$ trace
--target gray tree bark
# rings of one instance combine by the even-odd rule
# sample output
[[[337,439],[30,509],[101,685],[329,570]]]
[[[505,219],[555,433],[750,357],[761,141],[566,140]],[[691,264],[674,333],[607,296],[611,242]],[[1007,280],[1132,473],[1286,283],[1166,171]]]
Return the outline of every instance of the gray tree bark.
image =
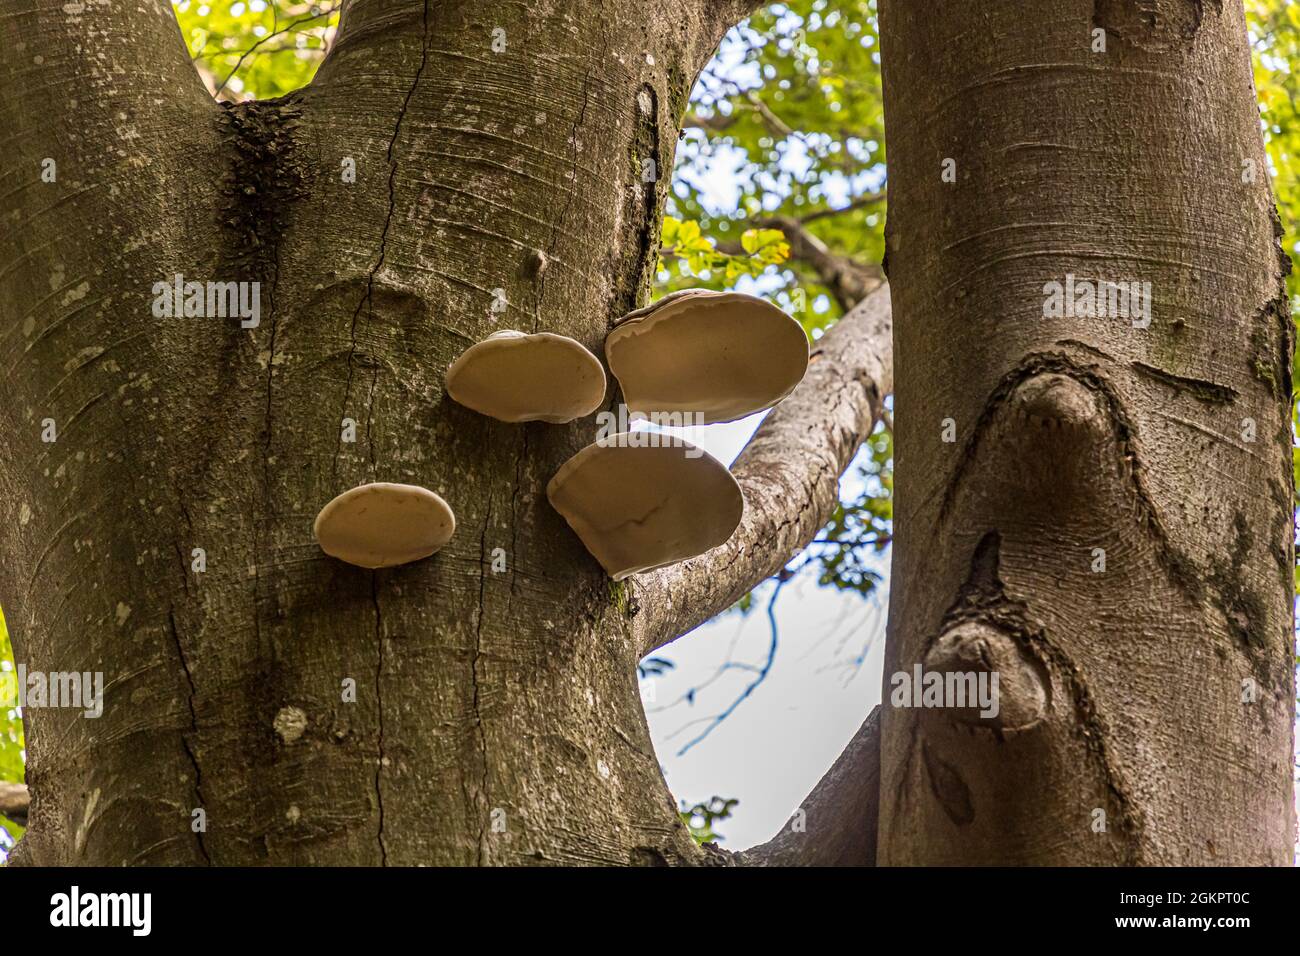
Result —
[[[17,0],[0,21],[0,128],[5,230],[0,235],[1,354],[7,400],[0,409],[0,591],[18,659],[37,671],[104,671],[107,701],[99,720],[61,709],[26,710],[31,824],[12,861],[36,864],[645,864],[726,862],[725,854],[696,846],[679,820],[650,743],[635,678],[653,607],[638,619],[637,585],[612,585],[543,496],[546,482],[564,460],[596,437],[594,424],[507,426],[446,400],[442,372],[465,347],[500,328],[564,332],[597,351],[612,321],[646,300],[675,143],[692,83],[725,31],[755,4],[746,0],[560,0],[547,4],[357,0],[346,5],[336,44],[310,87],[279,100],[219,107],[203,91],[165,0],[68,8],[53,0]],[[439,491],[457,513],[456,537],[431,560],[371,573],[324,557],[312,538],[313,515],[338,492],[370,480],[412,482]],[[262,322],[152,317],[153,285],[179,274],[192,281],[260,281]],[[772,563],[760,548],[720,579],[728,594],[757,584]],[[845,400],[855,433],[871,426],[861,412],[871,388]],[[821,510],[838,473],[817,471]],[[813,510],[798,525],[809,538],[827,515]],[[798,486],[807,466],[793,461],[779,480]],[[820,420],[787,425],[831,436]],[[357,422],[355,443],[342,440],[344,419]]]
[[[883,0],[881,26],[890,165],[887,263],[896,315],[896,524],[886,675],[912,670],[1001,672],[1001,715],[990,721],[951,711],[886,706],[882,718],[880,861],[887,864],[1286,864],[1292,857],[1293,555],[1290,431],[1292,330],[1283,283],[1288,267],[1270,199],[1241,2],[1064,0],[920,4]],[[1148,328],[1120,316],[1046,317],[1045,284],[1078,279],[1150,282],[1153,304]]]

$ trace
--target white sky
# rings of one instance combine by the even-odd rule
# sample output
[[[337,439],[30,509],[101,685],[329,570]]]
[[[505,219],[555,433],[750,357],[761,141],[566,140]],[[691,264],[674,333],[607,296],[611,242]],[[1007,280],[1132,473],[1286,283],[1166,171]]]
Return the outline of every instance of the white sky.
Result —
[[[820,587],[807,572],[784,586],[777,603],[778,649],[769,675],[736,710],[682,757],[678,750],[707,727],[707,720],[728,706],[756,676],[751,671],[730,669],[697,693],[693,704],[680,700],[686,691],[713,678],[727,660],[760,666],[766,660],[771,637],[764,590],[749,615],[724,614],[655,654],[674,662],[674,670],[641,684],[652,738],[673,796],[693,804],[717,795],[739,799],[731,818],[716,825],[727,849],[743,849],[773,836],[833,762],[881,696],[886,590],[869,599]],[[671,430],[730,465],[761,420],[758,414],[738,423]],[[842,487],[842,493],[854,494],[857,487]]]

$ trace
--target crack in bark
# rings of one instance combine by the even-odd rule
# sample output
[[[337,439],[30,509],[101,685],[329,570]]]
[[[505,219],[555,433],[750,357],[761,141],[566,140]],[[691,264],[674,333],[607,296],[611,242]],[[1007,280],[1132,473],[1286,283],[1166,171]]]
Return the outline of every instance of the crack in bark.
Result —
[[[294,133],[300,111],[292,95],[283,99],[221,105],[218,122],[223,136],[232,147],[231,167],[221,181],[220,191],[226,202],[223,227],[235,246],[228,263],[252,276],[259,283],[269,281],[268,299],[270,330],[262,443],[262,499],[251,502],[251,539],[249,546],[253,577],[250,616],[255,642],[262,647],[260,615],[261,578],[260,559],[265,521],[264,509],[274,516],[270,457],[273,435],[273,397],[274,353],[278,327],[276,297],[280,275],[281,241],[285,231],[285,210],[305,192],[303,166],[297,161]],[[220,385],[232,384],[238,374],[236,361],[227,361],[220,374]],[[244,339],[239,328],[229,342],[235,346],[227,355],[242,351]],[[211,458],[210,450],[192,474],[195,478],[207,472]],[[204,416],[205,429],[214,424],[220,408]]]
[[[514,482],[511,499],[511,547],[509,557],[509,564],[511,580],[510,597],[511,602],[507,608],[507,616],[512,605],[513,597],[517,590],[517,582],[518,554],[517,550],[519,517],[518,508],[523,478],[523,466],[528,454],[528,426],[526,422],[521,428],[521,451],[516,458]]]
[[[354,358],[357,346],[357,322],[362,310],[368,307],[367,326],[373,316],[373,290],[375,278],[385,261],[388,236],[395,208],[397,164],[395,150],[407,111],[427,64],[428,52],[428,0],[424,0],[420,63],[405,96],[394,125],[394,132],[387,149],[387,160],[390,168],[388,182],[388,205],[381,234],[377,259],[367,276],[366,290],[353,313],[350,331],[350,347],[346,362],[347,374],[342,405],[339,416],[340,428],[336,444],[332,473],[336,478],[342,442],[341,422],[346,415],[354,374]],[[372,467],[374,466],[374,451],[371,439],[371,424],[373,412],[373,394],[378,375],[378,367],[376,367],[367,401],[366,435]]]
[[[381,866],[388,866],[387,852],[384,837],[384,812],[381,779],[385,760],[382,685],[382,677],[384,661],[384,639],[382,627],[382,616],[379,600],[378,571],[371,571],[371,597],[375,615],[375,630],[377,645],[377,661],[375,683],[377,714],[377,750],[378,756],[375,775],[375,787],[378,817],[377,840],[381,855]]]
[[[486,736],[480,706],[479,664],[482,652],[482,631],[486,608],[486,583],[488,571],[487,558],[487,535],[491,523],[492,507],[492,498],[489,493],[487,510],[480,541],[480,581],[478,611],[475,627],[475,647],[471,660],[472,708],[482,759],[482,770],[480,780],[480,795],[485,809],[490,804],[487,796],[488,780],[488,762]],[[485,842],[487,821],[480,812],[477,848],[477,866],[483,866],[485,859]]]
[[[657,255],[656,237],[660,220],[660,183],[664,181],[660,173],[667,166],[661,152],[659,92],[649,83],[643,83],[637,90],[635,109],[636,119],[632,143],[633,159],[640,157],[643,164],[647,154],[654,165],[655,178],[649,183],[641,182],[639,198],[635,187],[630,190],[625,206],[626,221],[639,223],[631,233],[632,244],[620,235],[619,272],[613,284],[614,301],[611,315],[607,316],[607,326],[611,328],[627,318],[626,314],[636,310],[641,300],[641,290],[647,275],[647,268]],[[631,252],[622,251],[631,244]]]
[[[174,605],[169,605],[168,613],[169,631],[176,648],[179,662],[188,687],[187,704],[190,716],[191,733],[198,735],[197,713],[194,703],[196,690],[191,671],[180,639],[175,617]],[[186,734],[183,731],[180,735],[182,746],[193,768],[195,794],[199,808],[204,808],[201,773],[198,761]],[[194,831],[199,850],[208,866],[213,864],[204,840],[203,830]]]

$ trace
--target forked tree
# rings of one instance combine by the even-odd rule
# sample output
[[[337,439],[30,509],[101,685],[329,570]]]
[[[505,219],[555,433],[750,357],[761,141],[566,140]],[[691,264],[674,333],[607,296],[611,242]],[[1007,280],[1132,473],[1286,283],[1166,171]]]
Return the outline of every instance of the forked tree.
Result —
[[[887,260],[897,331],[898,514],[887,671],[998,671],[1003,707],[992,722],[962,711],[890,708],[871,718],[803,806],[802,825],[743,855],[696,846],[679,820],[650,743],[636,681],[637,660],[720,612],[788,562],[824,525],[837,502],[837,481],[893,391],[890,290],[876,289],[816,343],[803,385],[769,416],[733,468],[747,499],[742,525],[727,544],[693,560],[613,585],[544,496],[548,478],[594,436],[590,419],[567,426],[497,423],[446,399],[443,373],[469,345],[502,328],[563,333],[591,347],[649,295],[667,179],[693,79],[754,0],[353,0],[315,81],[285,99],[219,106],[195,75],[169,4],[11,0],[0,19],[0,304],[6,401],[0,407],[0,594],[19,660],[35,670],[105,672],[103,717],[40,708],[26,711],[31,825],[13,861],[44,864],[505,864],[1286,862],[1291,844],[1292,567],[1289,426],[1291,335],[1240,2],[881,2],[891,177]],[[325,557],[311,534],[316,511],[341,491],[374,480],[436,489],[457,514],[456,536],[432,559],[370,572]],[[153,314],[155,284],[175,278],[260,283],[259,324]],[[1150,283],[1150,320],[1046,313],[1044,286],[1068,280]]]

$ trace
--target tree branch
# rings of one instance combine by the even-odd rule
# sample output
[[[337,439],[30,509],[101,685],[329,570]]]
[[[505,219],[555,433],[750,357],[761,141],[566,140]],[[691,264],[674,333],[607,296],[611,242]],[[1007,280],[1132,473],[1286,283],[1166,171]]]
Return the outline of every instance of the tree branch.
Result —
[[[0,782],[0,816],[5,816],[21,826],[26,826],[30,798],[29,791],[26,785],[17,783]]]
[[[877,192],[866,194],[857,197],[842,207],[827,207],[799,217],[798,222],[804,224],[825,218],[829,218],[858,210],[883,201],[887,198],[887,191],[883,189]]]
[[[884,396],[892,390],[892,328],[888,287],[883,283],[835,324],[814,345],[807,375],[795,392],[769,414],[731,469],[747,500],[742,523],[727,543],[695,559],[633,579],[642,612],[636,618],[645,654],[673,640],[726,609],[758,583],[781,570],[826,524],[838,503],[838,479],[878,420]]]
[[[734,113],[726,115],[719,113],[707,116],[694,112],[690,112],[684,117],[682,125],[683,129],[690,128],[700,129],[709,132],[722,132],[730,128],[738,118]]]
[[[213,97],[220,97],[231,80],[249,56],[253,54],[264,44],[271,40],[289,33],[296,32],[297,28],[303,24],[323,19],[327,19],[336,11],[333,7],[320,12],[301,17],[280,28],[261,37],[246,50],[241,53],[236,63],[227,73],[225,77],[213,93]]]
[[[752,228],[775,229],[783,232],[790,247],[790,259],[804,263],[815,272],[823,284],[827,286],[842,310],[846,312],[863,299],[883,281],[883,274],[878,266],[865,264],[852,258],[834,253],[816,236],[803,225],[804,221],[786,215],[753,221]],[[723,242],[717,244],[717,249],[729,255],[748,255],[739,242]]]
[[[800,805],[801,816],[788,824],[767,843],[736,853],[732,862],[746,866],[875,866],[879,801],[880,747],[880,705],[877,705],[831,767]]]

